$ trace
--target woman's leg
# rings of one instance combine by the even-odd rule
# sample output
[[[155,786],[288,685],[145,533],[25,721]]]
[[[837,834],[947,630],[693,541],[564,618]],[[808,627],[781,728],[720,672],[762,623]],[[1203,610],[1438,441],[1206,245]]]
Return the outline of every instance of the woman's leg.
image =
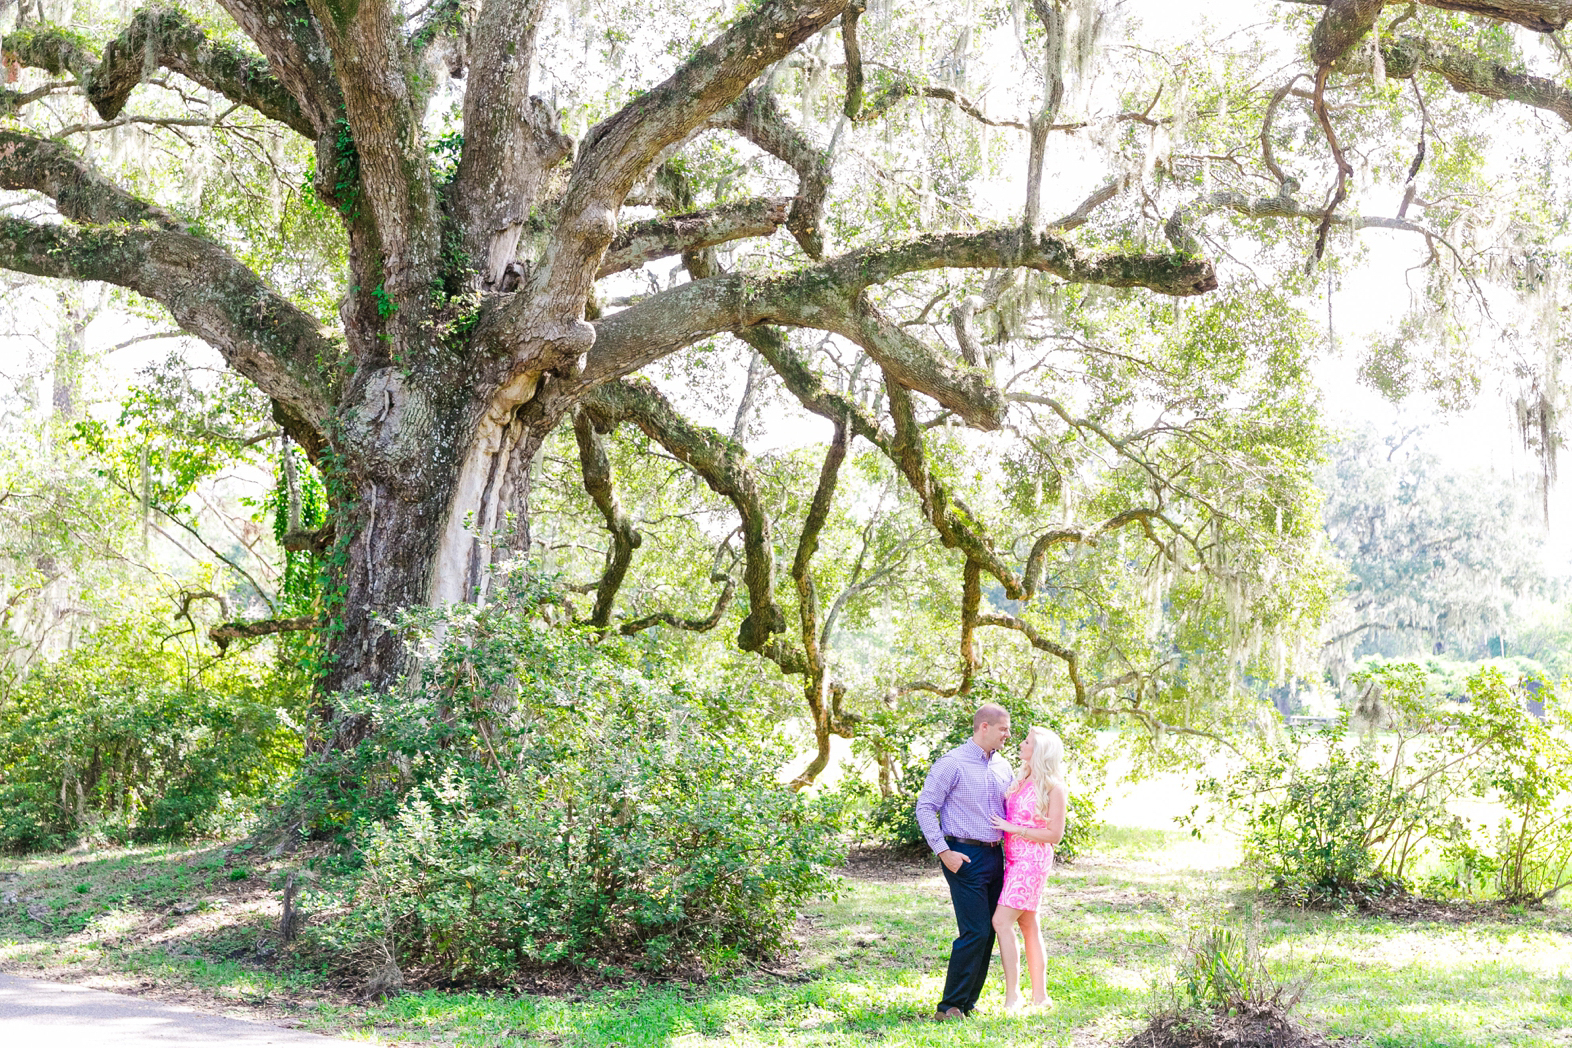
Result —
[[[1037,913],[1033,911],[1021,911],[1019,921],[1024,941],[1024,949],[1030,984],[1033,1004],[1045,1004],[1048,999],[1045,980],[1045,954]]]
[[[994,912],[993,925],[999,945],[1006,995],[1005,1007],[1010,1010],[1020,1005],[1019,985],[1019,957],[1015,934],[1015,925],[1022,911],[1001,904]]]

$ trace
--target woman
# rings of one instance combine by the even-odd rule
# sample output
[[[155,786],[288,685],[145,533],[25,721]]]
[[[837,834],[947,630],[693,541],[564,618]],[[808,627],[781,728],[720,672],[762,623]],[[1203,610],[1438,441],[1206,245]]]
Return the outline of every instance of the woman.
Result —
[[[1037,912],[1042,889],[1053,862],[1053,846],[1063,838],[1068,793],[1062,775],[1062,741],[1051,729],[1033,725],[1020,745],[1020,766],[1005,801],[1006,817],[993,817],[994,826],[1005,833],[1005,869],[1003,889],[993,919],[1004,972],[1007,1011],[1020,1007],[1018,953],[1014,928],[1018,923],[1023,934],[1033,1005],[1048,1004],[1045,982],[1045,958]]]

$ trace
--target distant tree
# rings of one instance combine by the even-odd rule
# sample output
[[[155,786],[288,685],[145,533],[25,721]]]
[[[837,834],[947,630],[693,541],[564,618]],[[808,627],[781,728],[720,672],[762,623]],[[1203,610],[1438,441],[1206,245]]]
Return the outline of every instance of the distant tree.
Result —
[[[1422,432],[1380,438],[1370,430],[1350,433],[1333,443],[1323,482],[1327,498],[1324,515],[1333,550],[1349,571],[1349,585],[1331,620],[1329,646],[1351,658],[1373,653],[1391,656],[1452,655],[1469,660],[1509,654],[1519,601],[1548,594],[1551,584],[1545,561],[1543,523],[1538,518],[1536,483],[1481,470],[1454,471],[1425,447]]]

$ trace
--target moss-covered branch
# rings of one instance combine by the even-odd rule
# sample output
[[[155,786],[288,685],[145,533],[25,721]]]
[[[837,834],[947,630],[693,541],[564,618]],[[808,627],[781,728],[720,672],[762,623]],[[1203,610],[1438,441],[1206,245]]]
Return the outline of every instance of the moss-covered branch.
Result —
[[[120,223],[134,225],[144,224],[172,231],[183,231],[184,226],[166,211],[131,195],[108,180],[82,160],[65,144],[0,129],[0,189],[37,191],[51,198],[62,215],[77,222],[95,224]]]
[[[288,405],[294,418],[319,434],[324,431],[333,393],[321,369],[334,355],[332,344],[316,320],[266,286],[260,278],[216,243],[192,235],[163,228],[114,226],[96,227],[36,223],[0,216],[0,267],[39,276],[107,282],[133,290],[166,306],[182,329],[214,345],[232,367],[271,397]]]
[[[1477,57],[1459,49],[1406,34],[1381,46],[1387,77],[1408,80],[1421,70],[1442,76],[1454,90],[1497,100],[1508,100],[1550,112],[1572,126],[1572,92],[1550,79],[1512,70],[1498,63]]]
[[[974,426],[991,430],[1001,424],[1005,404],[987,372],[953,359],[920,341],[887,318],[861,294],[867,288],[913,271],[941,268],[998,268],[1022,266],[1056,274],[1067,280],[1118,286],[1146,286],[1169,294],[1197,294],[1217,286],[1210,262],[1178,254],[1095,255],[1081,252],[1058,237],[1010,229],[922,237],[890,247],[860,250],[780,278],[728,273],[683,284],[598,321],[595,345],[587,357],[583,381],[591,383],[630,373],[671,352],[718,332],[768,323],[833,331],[858,343],[900,384],[930,396]]]
[[[1494,20],[1513,23],[1537,32],[1553,32],[1564,28],[1572,17],[1572,3],[1567,0],[1418,0],[1426,6],[1480,16]]]
[[[771,235],[787,220],[792,198],[766,196],[685,214],[630,223],[622,227],[603,259],[598,276],[603,277],[660,259],[741,239]]]
[[[819,619],[820,605],[811,570],[822,530],[828,520],[839,476],[850,442],[848,419],[836,419],[835,432],[822,465],[819,480],[801,531],[791,573],[797,591],[800,629],[806,666],[804,691],[813,725],[816,743],[816,754],[792,783],[797,789],[810,785],[828,764],[831,753],[829,740],[832,733],[851,738],[855,718],[845,715],[835,697],[844,690],[831,681],[820,634]]]
[[[226,622],[213,627],[208,632],[209,637],[219,648],[222,653],[232,641],[243,639],[255,639],[284,632],[295,632],[319,629],[323,623],[318,616],[302,616],[293,618]]]
[[[896,431],[886,453],[900,470],[918,498],[925,516],[938,534],[945,548],[961,550],[966,557],[998,580],[1011,600],[1022,599],[1023,591],[1020,579],[1003,558],[972,512],[928,467],[923,430],[917,421],[910,393],[898,383],[887,380],[885,386]]]
[[[1150,508],[1137,508],[1116,514],[1098,523],[1086,526],[1067,526],[1050,529],[1037,537],[1029,554],[1022,581],[1024,599],[1031,599],[1043,579],[1047,553],[1056,546],[1072,544],[1094,545],[1102,535],[1118,530],[1133,523],[1138,524],[1159,547],[1163,546],[1152,528],[1151,521],[1162,517],[1160,511]]]
[[[332,140],[335,122],[343,112],[343,101],[332,58],[316,19],[299,0],[281,4],[274,0],[217,0],[267,58],[269,69],[304,112],[318,139],[320,164],[324,161],[320,147]]]
[[[603,438],[586,412],[577,412],[573,421],[580,459],[582,482],[586,492],[602,515],[611,538],[602,575],[596,584],[596,600],[588,625],[604,631],[610,622],[615,599],[632,561],[634,551],[642,544],[642,537],[621,507],[613,486],[610,464]]]
[[[1277,196],[1252,198],[1233,190],[1222,190],[1193,199],[1177,208],[1164,225],[1165,236],[1181,251],[1191,253],[1201,250],[1202,245],[1192,229],[1199,220],[1217,211],[1226,210],[1247,218],[1292,218],[1352,229],[1377,228],[1411,232],[1445,244],[1445,239],[1437,232],[1405,218],[1351,214],[1330,214],[1323,208],[1302,203],[1293,196],[1299,184],[1290,177],[1282,185]]]
[[[265,58],[211,37],[186,13],[173,6],[156,4],[137,11],[120,34],[106,44],[99,54],[82,36],[58,27],[26,28],[6,36],[0,44],[7,56],[22,64],[45,70],[55,75],[75,75],[97,112],[106,120],[120,115],[132,90],[158,68],[176,72],[311,138],[317,131],[294,98],[272,74]]]
[[[830,157],[817,147],[787,118],[766,88],[762,85],[750,90],[710,120],[712,126],[732,130],[791,167],[798,177],[798,189],[785,225],[809,257],[816,259],[822,258],[825,246],[821,226],[825,201],[831,181]]]
[[[1211,262],[1182,254],[1138,252],[1117,253],[1085,252],[1059,236],[1011,227],[967,233],[940,233],[917,237],[896,245],[872,247],[843,255],[825,264],[822,271],[829,280],[851,293],[907,273],[948,268],[988,269],[1018,267],[1049,273],[1069,282],[1116,287],[1142,287],[1173,296],[1190,296],[1209,292],[1218,286]]]
[[[731,501],[741,517],[744,554],[744,581],[749,597],[749,613],[738,629],[737,643],[740,649],[762,653],[789,673],[803,673],[807,665],[802,651],[777,636],[785,631],[785,618],[775,599],[774,562],[771,522],[760,495],[748,455],[742,447],[716,431],[695,425],[683,418],[649,382],[635,379],[604,383],[588,393],[581,402],[598,424],[608,427],[619,422],[631,422],[699,475],[712,490]]]
[[[561,206],[562,220],[554,227],[541,263],[522,292],[492,321],[484,322],[477,336],[489,353],[506,354],[507,362],[496,383],[503,408],[514,385],[544,371],[574,370],[596,337],[587,322],[564,322],[564,316],[579,315],[616,231],[616,214],[632,187],[665,149],[681,141],[739,98],[756,78],[837,17],[848,0],[767,0],[747,9],[735,23],[700,48],[662,83],[639,95],[586,133],[577,154]]]
[[[429,342],[428,308],[431,287],[439,275],[442,246],[441,219],[421,122],[424,89],[405,59],[402,5],[382,0],[340,5],[336,0],[306,0],[331,54],[354,151],[358,208],[374,228],[375,248],[356,253],[367,282],[397,307],[391,311],[366,303],[367,293],[358,301],[364,323],[384,336],[390,356],[416,352]]]
[[[667,611],[656,612],[622,623],[618,629],[619,635],[630,636],[659,625],[690,632],[707,632],[719,624],[735,595],[736,580],[722,571],[711,574],[710,581],[723,586],[710,613],[703,618],[683,618]]]

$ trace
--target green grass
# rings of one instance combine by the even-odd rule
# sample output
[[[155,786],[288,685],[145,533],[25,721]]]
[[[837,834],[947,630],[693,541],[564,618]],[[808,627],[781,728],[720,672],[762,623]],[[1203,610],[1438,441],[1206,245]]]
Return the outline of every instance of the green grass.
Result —
[[[942,879],[930,868],[888,882],[848,879],[837,897],[812,906],[800,926],[801,945],[794,956],[761,969],[747,968],[700,983],[637,984],[572,994],[414,992],[367,1007],[317,972],[264,967],[255,952],[276,918],[275,871],[247,860],[248,877],[236,878],[219,850],[154,849],[13,863],[0,892],[19,892],[31,900],[0,907],[0,967],[60,977],[87,975],[199,992],[218,1005],[245,1006],[271,1016],[294,1015],[311,1028],[372,1041],[439,1042],[480,1048],[528,1041],[561,1046],[899,1046],[1115,1044],[1134,1030],[1166,980],[1190,925],[1219,919],[1256,926],[1274,977],[1312,979],[1302,1013],[1312,1025],[1383,1048],[1566,1048],[1572,1044],[1572,911],[1552,908],[1518,920],[1452,925],[1282,910],[1253,903],[1239,874],[1203,861],[1208,846],[1170,830],[1113,826],[1096,856],[1060,871],[1044,901],[1052,1011],[1007,1017],[997,967],[975,1019],[962,1025],[927,1022],[940,990],[953,923]],[[1231,863],[1232,848],[1220,844],[1209,853]]]

